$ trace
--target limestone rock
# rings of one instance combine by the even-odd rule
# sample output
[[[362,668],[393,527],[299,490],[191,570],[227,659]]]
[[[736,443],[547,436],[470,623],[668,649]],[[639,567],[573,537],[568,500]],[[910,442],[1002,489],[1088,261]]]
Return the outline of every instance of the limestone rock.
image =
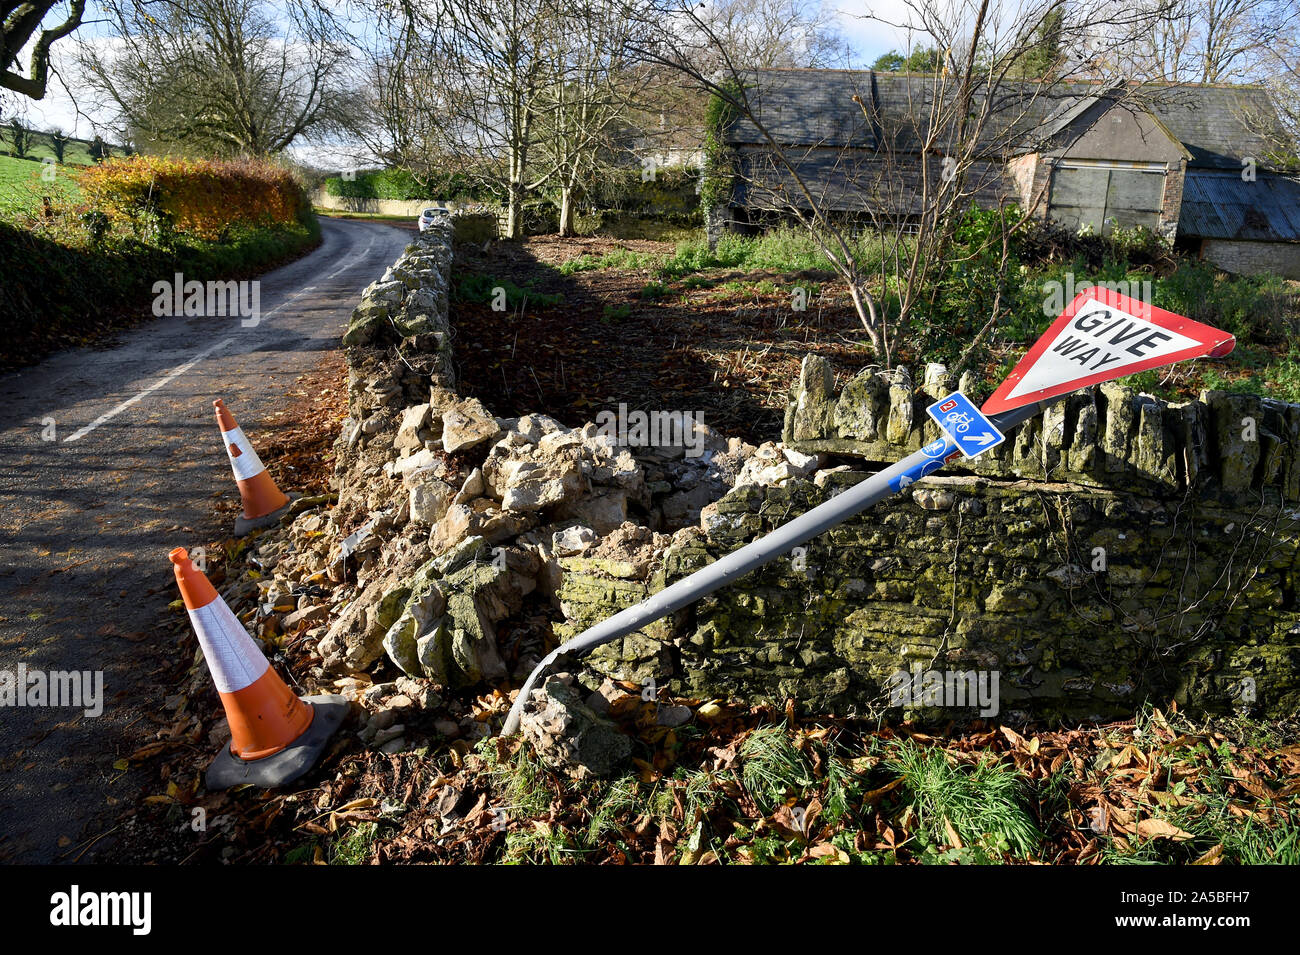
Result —
[[[556,557],[564,557],[579,554],[591,547],[595,543],[596,535],[591,528],[581,525],[575,525],[553,533],[551,550]]]
[[[884,438],[885,424],[888,416],[890,376],[886,373],[866,368],[846,384],[835,405],[832,420],[835,431],[840,437],[871,441]]]
[[[424,447],[423,442],[420,436],[421,431],[428,428],[431,418],[431,410],[428,404],[420,404],[406,409],[402,414],[396,438],[393,447],[398,450],[415,450]]]
[[[409,517],[411,521],[425,525],[432,525],[441,520],[450,505],[454,492],[450,485],[426,471],[421,473],[424,477],[412,486],[409,493]]]
[[[542,687],[533,691],[532,698],[525,704],[520,724],[522,732],[544,764],[575,779],[613,775],[625,766],[631,754],[632,740],[622,733],[613,722],[599,715],[582,701],[579,692],[560,678],[554,676],[547,679]]]
[[[605,534],[621,526],[627,519],[627,495],[624,491],[613,489],[604,494],[593,497],[580,498],[567,504],[559,510],[559,517],[576,520],[592,528],[599,534]]]
[[[796,400],[793,415],[793,436],[796,441],[820,438],[830,434],[833,425],[834,413],[833,372],[829,362],[820,356],[809,354],[803,360],[796,390]]]
[[[449,453],[470,449],[492,440],[501,432],[495,419],[476,398],[466,398],[456,402],[442,413],[442,437],[444,449]]]

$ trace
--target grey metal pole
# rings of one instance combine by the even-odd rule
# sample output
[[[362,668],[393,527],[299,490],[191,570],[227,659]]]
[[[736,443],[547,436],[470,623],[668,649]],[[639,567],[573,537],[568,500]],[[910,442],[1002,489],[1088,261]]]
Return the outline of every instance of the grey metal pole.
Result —
[[[584,653],[638,630],[721,588],[884,499],[943,467],[947,458],[957,450],[952,440],[942,438],[870,477],[761,538],[725,556],[632,607],[626,609],[592,627],[552,651],[533,670],[516,697],[501,732],[508,736],[518,732],[522,708],[542,674],[562,655]],[[1044,402],[1017,408],[992,417],[993,422],[1004,434],[1035,415],[1048,403]]]

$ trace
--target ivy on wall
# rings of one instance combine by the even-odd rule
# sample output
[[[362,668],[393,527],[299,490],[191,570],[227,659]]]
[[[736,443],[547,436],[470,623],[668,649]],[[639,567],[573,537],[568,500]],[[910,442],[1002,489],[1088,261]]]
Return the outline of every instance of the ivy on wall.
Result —
[[[726,130],[741,115],[734,102],[741,96],[741,86],[734,80],[728,80],[721,86],[725,96],[714,94],[710,96],[705,115],[704,164],[700,194],[702,207],[706,212],[729,197],[735,185],[735,150],[726,144]]]

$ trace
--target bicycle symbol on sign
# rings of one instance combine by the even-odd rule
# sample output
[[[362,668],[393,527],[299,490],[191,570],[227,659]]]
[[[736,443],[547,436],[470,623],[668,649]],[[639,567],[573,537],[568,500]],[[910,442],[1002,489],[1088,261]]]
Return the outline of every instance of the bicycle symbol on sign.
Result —
[[[973,421],[972,417],[967,413],[959,410],[948,413],[944,419],[957,433],[964,433],[968,431]]]

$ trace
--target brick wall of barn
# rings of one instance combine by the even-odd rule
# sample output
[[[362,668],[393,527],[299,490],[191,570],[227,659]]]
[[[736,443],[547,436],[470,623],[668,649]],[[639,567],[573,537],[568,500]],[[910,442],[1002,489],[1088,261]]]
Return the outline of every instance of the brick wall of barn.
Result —
[[[1207,239],[1202,242],[1201,257],[1228,271],[1241,274],[1272,274],[1295,280],[1300,280],[1300,242],[1278,242]]]

